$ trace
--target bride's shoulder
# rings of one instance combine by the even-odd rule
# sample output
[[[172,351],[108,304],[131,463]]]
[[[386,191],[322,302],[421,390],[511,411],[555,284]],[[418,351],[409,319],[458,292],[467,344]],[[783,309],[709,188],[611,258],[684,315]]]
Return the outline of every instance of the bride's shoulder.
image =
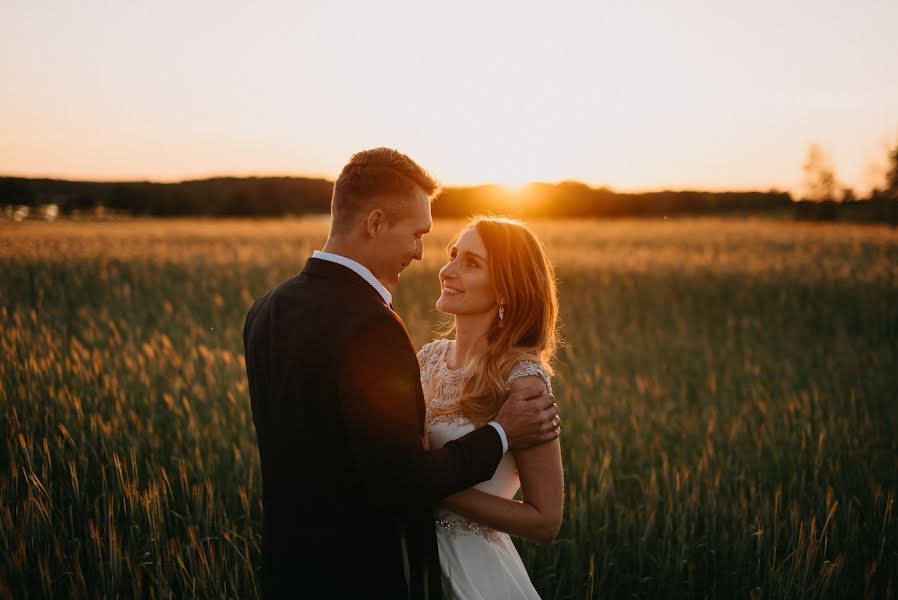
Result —
[[[450,340],[442,338],[434,340],[423,345],[419,351],[417,356],[429,356],[435,354],[439,350],[443,349],[448,345]]]
[[[536,361],[526,360],[521,360],[514,364],[505,381],[506,390],[509,390],[513,382],[518,379],[531,376],[540,377],[546,385],[548,391],[551,393],[552,389],[550,375],[550,370],[541,363]]]
[[[448,339],[437,339],[426,344],[421,348],[417,354],[419,364],[422,369],[430,365],[438,358],[448,345],[449,341]]]

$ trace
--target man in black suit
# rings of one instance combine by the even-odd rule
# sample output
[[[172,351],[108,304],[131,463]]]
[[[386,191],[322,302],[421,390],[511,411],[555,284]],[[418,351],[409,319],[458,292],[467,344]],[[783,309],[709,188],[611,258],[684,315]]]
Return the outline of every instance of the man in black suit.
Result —
[[[247,316],[243,337],[253,417],[260,451],[263,486],[262,589],[268,598],[440,598],[440,570],[431,506],[440,499],[491,478],[505,450],[526,447],[558,437],[558,421],[554,398],[528,388],[511,394],[494,421],[435,451],[426,451],[422,440],[425,410],[415,349],[400,318],[393,311],[387,285],[397,282],[401,271],[413,260],[422,259],[422,237],[431,230],[430,202],[439,189],[435,181],[409,157],[390,149],[380,148],[354,154],[334,185],[330,233],[323,252],[316,251],[300,273],[281,283],[254,303]]]

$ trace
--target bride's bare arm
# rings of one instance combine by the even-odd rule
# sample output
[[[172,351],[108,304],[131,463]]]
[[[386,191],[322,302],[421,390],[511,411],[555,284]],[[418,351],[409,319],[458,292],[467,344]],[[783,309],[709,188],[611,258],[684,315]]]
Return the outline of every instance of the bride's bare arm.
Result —
[[[452,495],[443,500],[441,505],[469,519],[492,528],[539,543],[552,543],[558,532],[563,518],[563,496],[564,484],[559,440],[557,439],[524,449],[513,450],[522,486],[522,501],[511,500],[495,496],[473,488]],[[543,383],[540,377],[530,376],[517,379],[512,385],[513,391],[516,384],[523,384],[527,381]]]

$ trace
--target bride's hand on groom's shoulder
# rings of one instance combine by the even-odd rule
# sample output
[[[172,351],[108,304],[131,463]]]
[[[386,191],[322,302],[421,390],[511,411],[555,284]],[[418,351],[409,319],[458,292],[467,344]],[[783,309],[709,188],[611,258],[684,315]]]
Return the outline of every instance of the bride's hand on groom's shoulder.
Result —
[[[516,380],[511,385],[508,397],[500,409],[495,419],[505,432],[510,449],[526,448],[555,439],[560,435],[560,418],[554,395],[548,392],[545,383],[538,377],[524,377]]]

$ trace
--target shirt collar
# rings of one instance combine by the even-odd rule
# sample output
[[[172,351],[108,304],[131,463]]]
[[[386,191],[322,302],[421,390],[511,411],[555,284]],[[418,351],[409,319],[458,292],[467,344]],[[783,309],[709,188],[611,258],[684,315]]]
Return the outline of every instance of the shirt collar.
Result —
[[[381,296],[389,307],[392,305],[392,295],[371,272],[368,268],[356,261],[338,254],[315,250],[312,255],[312,258],[329,261],[347,267],[361,277],[373,287]]]

